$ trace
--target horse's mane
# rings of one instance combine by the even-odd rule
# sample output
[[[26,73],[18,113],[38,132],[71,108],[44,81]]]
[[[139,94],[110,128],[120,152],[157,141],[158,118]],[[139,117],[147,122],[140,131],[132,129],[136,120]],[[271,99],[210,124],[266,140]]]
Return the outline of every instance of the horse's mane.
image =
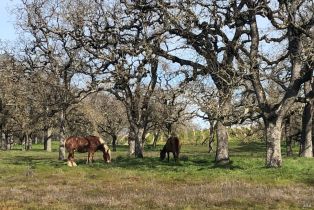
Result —
[[[99,140],[101,144],[105,144],[105,141],[100,137],[99,136]]]

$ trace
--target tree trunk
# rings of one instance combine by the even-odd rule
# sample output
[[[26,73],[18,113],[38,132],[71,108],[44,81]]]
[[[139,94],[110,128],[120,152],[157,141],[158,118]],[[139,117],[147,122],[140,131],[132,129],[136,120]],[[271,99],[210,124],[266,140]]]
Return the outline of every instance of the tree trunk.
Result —
[[[143,154],[144,132],[144,128],[139,127],[136,123],[131,123],[130,128],[128,143],[129,141],[129,155],[135,155],[135,157],[139,158],[143,158]]]
[[[52,132],[51,128],[45,128],[44,131],[44,150],[48,152],[51,152],[52,151],[52,147],[51,144],[52,144],[51,140],[51,136]]]
[[[65,140],[65,110],[62,110],[60,118],[60,134],[59,139],[60,137],[59,144],[59,158],[57,159],[61,160],[65,160],[66,156],[65,158],[65,144],[64,146]]]
[[[21,150],[24,151],[25,151],[26,147],[26,137],[27,136],[23,135],[22,140],[22,146]]]
[[[229,113],[230,115],[231,105],[231,95],[229,91],[230,90],[221,90],[219,94],[219,107],[221,111],[221,119],[218,120],[217,123],[216,127],[217,147],[215,160],[216,164],[228,164],[230,161],[229,157],[228,140],[228,132],[226,127],[224,124],[224,120],[225,122],[228,118]]]
[[[117,135],[112,135],[112,150],[115,151],[116,151],[116,145],[117,139]]]
[[[311,103],[307,103],[305,107],[304,107],[302,119],[302,128],[301,141],[301,145],[300,156],[303,157],[313,157],[312,138],[312,124],[313,116],[312,109],[312,105]]]
[[[128,139],[129,151],[129,155],[130,157],[135,154],[135,135],[131,129],[130,128]]]
[[[143,158],[144,157],[143,153],[144,147],[143,149],[144,145],[143,143],[144,129],[142,128],[138,128],[137,132],[135,138],[136,136],[135,143],[135,157],[139,158]]]
[[[4,139],[4,134],[1,130],[1,133],[0,146],[1,151],[3,149]]]
[[[217,146],[215,162],[218,164],[228,164],[230,160],[229,159],[228,140],[228,135],[226,125],[225,127],[221,121],[217,121],[217,129],[216,133],[217,137]]]
[[[6,150],[11,150],[12,148],[13,135],[7,135],[6,138],[6,144],[5,142],[6,146]]]
[[[29,134],[27,132],[25,135],[26,140],[25,149],[27,150],[31,150],[32,148],[32,139],[31,139]]]
[[[281,146],[282,125],[282,119],[281,119],[277,117],[277,118],[270,120],[268,120],[264,119],[266,136],[266,167],[279,167],[282,165]]]
[[[210,122],[209,140],[208,149],[208,153],[210,153],[212,151],[213,147],[212,145],[214,141],[215,127],[215,125],[216,127],[215,122],[211,121],[213,122]]]
[[[291,133],[290,120],[290,116],[288,116],[285,122],[285,132],[286,148],[286,154],[288,157],[293,155],[292,144],[292,137]]]
[[[299,153],[301,157],[313,157],[313,153],[312,136],[312,131],[313,111],[313,104],[312,99],[307,99],[309,100],[306,104],[303,111],[302,120],[302,131],[301,136],[300,153]],[[304,91],[305,95],[309,94],[311,91],[311,82],[309,81],[304,84]]]
[[[160,132],[161,131],[156,131],[158,132],[154,132],[153,137],[153,142],[152,146],[155,148],[156,147]]]

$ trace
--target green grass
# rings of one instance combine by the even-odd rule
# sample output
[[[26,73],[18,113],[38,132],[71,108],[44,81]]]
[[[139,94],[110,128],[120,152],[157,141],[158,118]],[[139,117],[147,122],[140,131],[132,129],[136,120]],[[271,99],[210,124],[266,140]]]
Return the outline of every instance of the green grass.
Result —
[[[230,149],[231,163],[226,166],[216,166],[213,161],[215,154],[207,154],[207,146],[195,145],[182,145],[180,163],[174,163],[172,156],[169,163],[165,161],[159,161],[159,150],[161,146],[156,148],[146,147],[143,159],[128,158],[126,146],[118,146],[117,152],[113,152],[113,160],[111,164],[104,164],[101,159],[101,154],[96,152],[96,161],[91,165],[85,165],[86,154],[75,154],[77,159],[78,167],[68,167],[64,161],[58,161],[57,145],[53,144],[53,152],[49,153],[42,151],[42,145],[34,145],[33,151],[24,151],[16,150],[0,152],[0,209],[293,209],[314,209],[314,159],[310,159],[294,157],[284,158],[283,167],[276,169],[264,168],[264,144],[256,142],[248,143],[230,142]]]

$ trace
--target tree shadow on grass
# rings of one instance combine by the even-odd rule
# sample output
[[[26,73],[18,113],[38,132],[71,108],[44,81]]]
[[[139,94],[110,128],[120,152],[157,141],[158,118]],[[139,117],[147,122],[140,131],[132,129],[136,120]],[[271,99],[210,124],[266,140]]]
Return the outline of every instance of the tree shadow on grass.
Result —
[[[30,156],[14,156],[14,158],[4,158],[3,160],[10,164],[15,165],[22,165],[29,166],[33,168],[35,168],[40,165],[54,166],[55,167],[59,168],[64,166],[66,162],[55,159]]]
[[[236,170],[244,170],[244,168],[238,165],[235,165],[233,161],[229,161],[228,163],[218,163],[212,162],[214,163],[213,166],[209,167],[212,169],[221,169]]]
[[[112,165],[112,167],[129,168],[135,169],[146,170],[156,169],[160,167],[161,166],[172,166],[181,167],[184,165],[180,163],[182,162],[174,162],[174,160],[170,160],[169,162],[165,161],[160,161],[159,157],[153,157],[137,158],[127,157],[122,156],[118,156],[117,158],[113,160]]]
[[[237,144],[237,146],[229,148],[231,154],[232,154],[235,156],[247,156],[260,155],[264,155],[264,154],[266,150],[266,146],[264,142],[250,142],[248,143],[241,143]]]

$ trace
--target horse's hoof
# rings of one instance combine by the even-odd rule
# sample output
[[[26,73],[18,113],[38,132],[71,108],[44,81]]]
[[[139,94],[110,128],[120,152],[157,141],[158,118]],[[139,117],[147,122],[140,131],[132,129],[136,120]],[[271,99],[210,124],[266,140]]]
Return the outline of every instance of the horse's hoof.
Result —
[[[71,167],[73,166],[69,160],[67,163],[67,164],[70,168]]]
[[[73,161],[73,166],[76,167],[78,165],[74,162]]]

